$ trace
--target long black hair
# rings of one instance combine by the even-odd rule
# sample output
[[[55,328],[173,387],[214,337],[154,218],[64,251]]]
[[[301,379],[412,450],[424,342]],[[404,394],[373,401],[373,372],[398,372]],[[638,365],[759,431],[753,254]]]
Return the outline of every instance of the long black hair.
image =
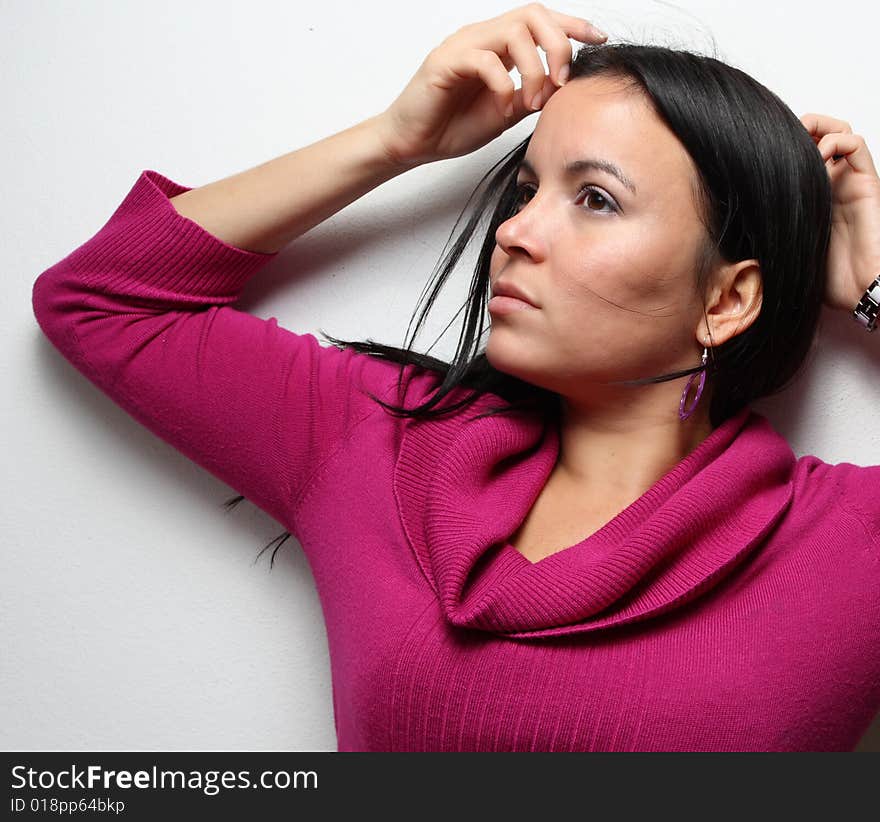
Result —
[[[642,94],[690,155],[698,173],[693,199],[705,229],[704,241],[693,267],[696,293],[706,295],[711,273],[718,262],[757,258],[762,272],[762,304],[759,316],[745,331],[710,349],[712,356],[707,368],[711,426],[716,427],[756,399],[778,393],[789,385],[804,366],[818,331],[826,278],[826,258],[831,226],[831,186],[821,155],[801,121],[779,97],[743,71],[713,57],[658,45],[618,43],[581,46],[570,66],[570,82],[578,78],[601,75],[624,80]],[[473,213],[435,270],[432,288],[409,342],[402,349],[371,341],[344,341],[321,332],[333,345],[400,363],[398,390],[403,391],[405,365],[414,364],[444,377],[437,388],[422,404],[410,409],[371,397],[391,415],[421,419],[436,418],[467,406],[488,391],[507,401],[480,416],[529,407],[547,415],[559,415],[561,407],[558,394],[492,368],[481,348],[490,286],[489,271],[497,227],[516,212],[516,173],[530,143],[530,135],[492,166],[474,189],[452,230],[450,239],[473,200]],[[455,356],[450,363],[412,350],[413,342],[436,298],[486,214],[488,219],[466,301],[457,313],[465,312]],[[436,407],[457,386],[472,389],[461,401]],[[701,370],[697,367],[630,383],[673,380]],[[291,533],[285,532],[267,545],[260,554],[280,539],[271,559]],[[240,495],[224,503],[228,510],[244,498]]]

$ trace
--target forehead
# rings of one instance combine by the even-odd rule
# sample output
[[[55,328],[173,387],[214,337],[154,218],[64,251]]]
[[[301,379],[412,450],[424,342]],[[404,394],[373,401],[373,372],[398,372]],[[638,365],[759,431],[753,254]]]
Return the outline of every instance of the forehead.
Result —
[[[542,109],[525,157],[541,177],[560,175],[566,164],[586,157],[609,161],[619,167],[635,184],[638,190],[637,201],[662,194],[672,186],[680,193],[689,189],[696,173],[692,161],[676,136],[656,114],[640,89],[621,79],[596,76],[572,80],[556,92]]]

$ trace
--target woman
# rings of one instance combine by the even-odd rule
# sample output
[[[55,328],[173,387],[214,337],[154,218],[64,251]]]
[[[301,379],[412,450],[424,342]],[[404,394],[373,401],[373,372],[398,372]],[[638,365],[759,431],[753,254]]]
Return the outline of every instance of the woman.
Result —
[[[345,131],[227,179],[194,190],[147,170],[98,234],[37,278],[32,299],[40,327],[67,359],[141,423],[287,526],[304,547],[318,588],[327,625],[339,750],[852,750],[880,707],[880,468],[799,457],[749,402],[787,386],[811,351],[823,303],[873,323],[880,268],[880,181],[864,141],[843,121],[811,113],[798,120],[776,96],[742,72],[707,57],[651,46],[609,46],[589,22],[531,3],[460,29],[435,48],[388,110]],[[379,184],[420,164],[468,154],[540,108],[535,132],[496,166],[469,222],[447,259],[432,300],[484,216],[489,218],[467,303],[460,346],[452,363],[368,342],[328,346],[231,307],[248,280],[292,240]],[[569,37],[588,44],[572,59]],[[524,79],[516,91],[508,72],[515,66]],[[486,307],[492,322],[481,348]],[[536,47],[548,53],[547,77]]]

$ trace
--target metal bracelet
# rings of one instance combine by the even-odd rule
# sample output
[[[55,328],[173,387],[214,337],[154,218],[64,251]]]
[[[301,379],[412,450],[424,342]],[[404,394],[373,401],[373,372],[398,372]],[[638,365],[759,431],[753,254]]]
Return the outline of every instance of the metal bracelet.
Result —
[[[869,332],[873,332],[876,327],[878,316],[878,309],[880,309],[880,276],[879,274],[866,290],[852,314],[855,320]]]

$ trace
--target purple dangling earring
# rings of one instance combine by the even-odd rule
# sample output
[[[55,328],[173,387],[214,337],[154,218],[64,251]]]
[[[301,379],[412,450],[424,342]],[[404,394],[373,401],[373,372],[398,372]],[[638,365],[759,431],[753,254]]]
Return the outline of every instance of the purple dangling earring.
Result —
[[[705,365],[706,367],[708,356],[708,349],[705,345],[702,357],[702,370],[699,374],[700,378],[696,396],[690,409],[685,411],[685,407],[686,399],[694,380],[697,376],[696,372],[690,376],[681,397],[679,412],[679,416],[681,420],[686,420],[693,412],[698,404],[705,384],[706,374]]]

